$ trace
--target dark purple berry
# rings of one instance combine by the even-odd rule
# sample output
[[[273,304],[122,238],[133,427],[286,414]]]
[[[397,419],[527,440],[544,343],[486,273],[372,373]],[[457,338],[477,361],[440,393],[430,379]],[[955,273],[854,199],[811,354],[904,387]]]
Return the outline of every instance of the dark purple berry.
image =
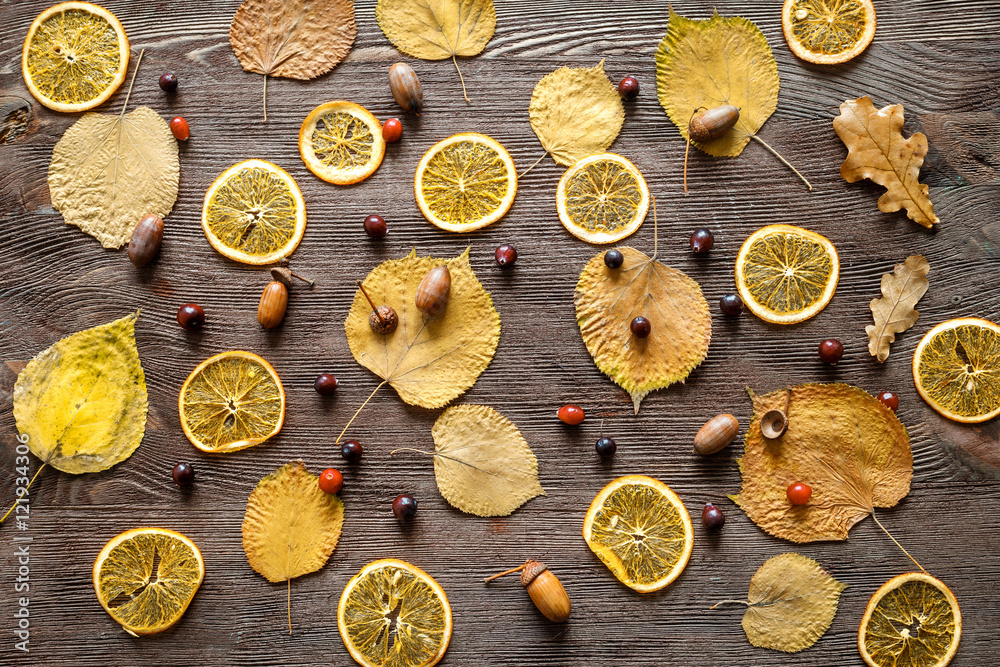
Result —
[[[694,252],[699,254],[706,253],[711,250],[714,244],[714,235],[707,229],[703,228],[699,228],[690,236],[690,244],[691,248]]]
[[[341,448],[341,455],[346,461],[354,463],[361,459],[363,452],[363,447],[357,440],[347,440],[342,443]]]
[[[322,396],[329,396],[334,394],[339,386],[339,382],[333,374],[327,373],[323,373],[316,377],[314,384],[315,391]]]
[[[720,310],[727,316],[737,316],[741,314],[743,310],[744,304],[741,298],[736,294],[725,294],[719,301]]]
[[[602,457],[611,457],[616,453],[617,446],[614,440],[608,437],[602,437],[595,443],[595,449],[598,455]]]
[[[828,339],[821,342],[818,349],[819,357],[828,364],[835,365],[842,357],[844,352],[844,348],[841,342],[835,339]]]
[[[636,98],[639,92],[639,82],[634,76],[627,76],[621,80],[618,86],[618,92],[620,96],[626,100],[632,100]]]
[[[388,231],[386,222],[381,216],[373,214],[367,217],[364,222],[364,230],[370,237],[377,238],[384,237]]]
[[[417,502],[413,496],[408,494],[402,494],[395,498],[392,504],[392,510],[397,519],[402,522],[412,518],[417,513]]]
[[[702,514],[702,520],[706,529],[715,530],[722,528],[725,522],[725,515],[713,504],[709,503],[704,506]]]
[[[642,316],[637,316],[630,322],[630,329],[633,335],[634,335],[638,338],[646,338],[651,332],[651,324],[649,320]]]
[[[163,91],[171,93],[176,91],[178,84],[178,80],[175,74],[171,73],[164,73],[159,79],[159,86]]]
[[[498,246],[495,252],[495,262],[502,268],[511,266],[517,261],[517,252],[513,245],[507,244],[503,244]]]
[[[605,251],[604,258],[604,262],[607,267],[613,269],[617,269],[622,266],[624,259],[623,253],[616,248]]]
[[[192,466],[189,463],[183,462],[178,464],[173,468],[172,475],[173,479],[176,484],[181,487],[185,487],[190,485],[193,483],[195,474]]]

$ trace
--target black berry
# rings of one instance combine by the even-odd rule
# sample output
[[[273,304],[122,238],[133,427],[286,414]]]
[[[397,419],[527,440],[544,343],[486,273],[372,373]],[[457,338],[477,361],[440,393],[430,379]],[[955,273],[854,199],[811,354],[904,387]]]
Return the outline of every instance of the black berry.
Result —
[[[380,238],[385,236],[388,231],[386,222],[381,216],[373,214],[367,217],[364,222],[364,229],[367,234],[374,238]]]
[[[175,74],[171,73],[164,73],[159,79],[159,86],[163,91],[172,93],[176,91],[178,84],[178,80]]]
[[[392,504],[392,510],[397,519],[401,521],[405,521],[412,518],[417,513],[417,502],[413,496],[408,494],[402,494],[395,498]]]
[[[205,322],[205,314],[203,309],[195,303],[190,303],[181,306],[177,314],[177,321],[185,330],[192,331],[201,328]]]
[[[721,529],[725,522],[725,515],[713,504],[709,503],[704,506],[702,514],[702,520],[706,529],[715,530]]]
[[[329,373],[321,373],[315,380],[314,385],[315,391],[322,396],[329,396],[334,394],[339,386],[339,382],[335,376]]]
[[[615,454],[617,446],[614,440],[608,437],[602,437],[595,443],[595,449],[598,455],[602,457],[609,457]]]
[[[630,322],[630,329],[633,335],[639,338],[646,338],[651,332],[651,324],[649,320],[642,316],[637,316]]]
[[[619,95],[626,100],[632,100],[636,98],[639,92],[639,82],[634,76],[627,76],[621,80],[618,86]]]
[[[185,487],[190,485],[193,483],[195,474],[192,466],[189,463],[183,462],[178,464],[173,468],[172,475],[173,479],[176,484],[181,487]]]
[[[362,458],[363,448],[359,442],[354,440],[347,440],[341,444],[341,455],[346,461],[354,463],[358,461]]]
[[[714,235],[708,229],[700,228],[693,233],[690,238],[690,243],[691,249],[697,254],[706,253],[711,250],[714,244]]]
[[[828,364],[835,365],[842,357],[844,352],[844,348],[841,342],[835,339],[828,339],[821,342],[818,349],[819,357]]]
[[[616,248],[605,251],[604,258],[604,262],[607,267],[613,269],[617,269],[622,266],[624,259],[622,252]]]
[[[737,316],[742,313],[744,305],[742,299],[736,294],[725,294],[719,301],[720,310],[726,315],[731,316]]]
[[[517,252],[513,245],[507,244],[503,244],[498,246],[495,252],[495,261],[501,268],[511,266],[517,261]]]

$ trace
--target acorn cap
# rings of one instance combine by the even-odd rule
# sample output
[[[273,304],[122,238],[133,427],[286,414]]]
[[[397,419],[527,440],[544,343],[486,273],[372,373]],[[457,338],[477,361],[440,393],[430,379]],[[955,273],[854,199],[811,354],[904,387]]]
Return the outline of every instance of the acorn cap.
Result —
[[[272,278],[276,281],[283,283],[286,287],[290,287],[292,275],[289,268],[282,266],[271,267],[270,271]]]
[[[526,587],[543,572],[547,570],[546,565],[538,561],[533,560],[529,560],[521,572],[521,584]]]

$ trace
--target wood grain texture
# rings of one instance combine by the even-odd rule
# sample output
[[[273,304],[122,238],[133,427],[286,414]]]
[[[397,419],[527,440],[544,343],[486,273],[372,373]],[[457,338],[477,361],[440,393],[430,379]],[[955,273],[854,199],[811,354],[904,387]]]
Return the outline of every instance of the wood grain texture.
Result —
[[[767,536],[725,497],[739,490],[740,441],[711,458],[692,454],[692,436],[717,411],[731,412],[746,426],[751,410],[744,386],[763,392],[803,381],[846,381],[874,392],[889,387],[900,395],[899,415],[912,434],[916,474],[909,497],[879,517],[927,569],[950,585],[965,611],[963,642],[953,666],[991,665],[1000,651],[996,538],[1000,523],[1000,445],[996,423],[970,427],[944,422],[915,394],[909,360],[922,335],[936,323],[961,314],[1000,320],[1000,152],[997,139],[1000,5],[990,0],[878,1],[879,31],[866,53],[847,65],[819,68],[794,59],[781,38],[779,2],[684,2],[673,7],[688,17],[742,13],[759,24],[775,52],[782,84],[778,109],[760,134],[812,180],[813,193],[758,145],[736,159],[714,159],[692,151],[689,196],[681,193],[682,142],[656,100],[653,54],[666,29],[666,1],[508,0],[498,3],[498,32],[480,57],[460,60],[473,103],[465,103],[452,63],[412,61],[424,85],[426,109],[419,118],[403,115],[404,139],[390,147],[380,171],[362,184],[338,189],[311,176],[297,155],[297,128],[310,109],[332,98],[360,102],[381,119],[400,114],[387,87],[386,68],[401,57],[376,27],[373,0],[357,1],[358,38],[347,60],[314,82],[269,81],[268,124],[261,124],[262,79],[241,70],[226,37],[238,1],[105,2],[121,19],[135,49],[146,49],[130,104],[188,118],[193,138],[181,147],[181,189],[158,261],[141,271],[70,226],[51,207],[45,178],[54,143],[78,116],[55,114],[33,101],[20,78],[20,42],[45,1],[0,2],[0,102],[5,130],[0,141],[0,361],[25,361],[63,336],[142,308],[136,335],[149,388],[150,410],[146,438],[132,458],[103,473],[75,477],[45,470],[31,491],[31,654],[14,651],[15,526],[0,526],[0,663],[15,665],[352,665],[336,630],[339,591],[362,565],[383,555],[404,558],[427,570],[445,587],[455,613],[455,632],[443,665],[554,665],[802,666],[859,665],[855,632],[866,602],[879,585],[913,566],[868,519],[854,528],[847,542],[795,545]],[[642,88],[612,149],[632,159],[644,173],[658,202],[660,259],[697,279],[713,307],[713,339],[707,359],[684,384],[649,395],[635,416],[628,396],[595,369],[575,324],[572,295],[581,268],[599,250],[564,233],[555,212],[554,191],[562,169],[547,158],[522,181],[511,213],[491,228],[459,237],[425,223],[414,202],[411,175],[425,149],[458,131],[483,131],[503,142],[522,170],[542,154],[526,114],[534,83],[560,65],[591,66],[603,57],[610,78],[637,75]],[[492,405],[517,424],[538,457],[545,492],[505,519],[479,519],[450,508],[437,492],[430,459],[388,452],[399,445],[429,449],[436,412],[407,407],[388,389],[377,395],[348,432],[367,447],[361,465],[344,466],[333,445],[336,435],[379,380],[352,360],[342,328],[358,280],[380,261],[410,252],[452,257],[471,244],[471,264],[495,302],[504,326],[495,360],[460,402]],[[309,225],[292,267],[318,280],[314,290],[294,285],[284,325],[264,332],[254,318],[266,272],[230,262],[210,248],[200,229],[201,198],[216,174],[251,156],[272,160],[295,176],[307,201]],[[344,536],[324,569],[292,582],[293,637],[284,630],[285,590],[253,573],[242,552],[240,530],[247,497],[261,476],[300,456],[314,472],[333,464],[346,472]],[[684,574],[663,592],[643,597],[617,583],[579,537],[584,512],[597,490],[626,472],[651,474],[672,486],[696,519],[694,554]],[[204,584],[178,626],[160,636],[135,640],[122,632],[97,603],[91,584],[91,561],[111,535],[144,524],[184,531],[201,546],[208,567]],[[830,305],[814,319],[791,328],[722,317],[714,303],[733,288],[733,260],[743,239],[765,223],[800,224],[828,235],[842,256],[840,287]],[[289,394],[285,430],[266,445],[218,458],[194,450],[179,428],[175,398],[183,381],[200,360],[231,347],[258,352],[276,366]],[[936,233],[875,207],[881,187],[843,182],[838,171],[846,152],[830,125],[841,101],[865,95],[906,108],[907,130],[927,133],[931,148],[922,172],[942,222]],[[745,596],[751,574],[768,558],[787,550],[811,556],[848,586],[830,631],[807,652],[791,655],[750,647],[740,626],[741,608],[707,609],[719,599]],[[916,252],[929,258],[931,283],[915,326],[898,337],[882,366],[868,355],[864,329],[881,274]],[[562,579],[573,601],[573,617],[564,627],[545,622],[514,578],[483,586],[482,576],[539,557]],[[9,393],[18,367],[0,365],[0,500],[13,498],[14,435]],[[201,333],[187,334],[173,320],[178,306],[192,300],[204,306],[209,322]],[[414,524],[400,529],[389,510],[393,496],[413,492],[421,506]],[[696,518],[707,501],[718,503],[728,517],[721,534],[707,535]],[[835,368],[820,363],[815,348],[827,336],[842,339],[847,353]],[[687,247],[688,235],[701,225],[716,231],[715,250],[697,258]],[[198,479],[187,493],[174,487],[169,471],[180,459],[193,462]],[[338,396],[323,400],[311,390],[314,377],[325,370],[342,380]],[[612,463],[600,463],[593,450],[601,424],[620,446]],[[555,408],[572,400],[589,411],[582,427],[563,427]],[[501,241],[515,244],[520,256],[514,270],[500,271],[491,256]],[[365,215],[385,215],[390,235],[374,243],[361,230]],[[155,84],[165,70],[178,73],[180,90],[168,97]],[[628,243],[649,252],[654,232],[651,218]],[[123,87],[98,111],[118,113]]]

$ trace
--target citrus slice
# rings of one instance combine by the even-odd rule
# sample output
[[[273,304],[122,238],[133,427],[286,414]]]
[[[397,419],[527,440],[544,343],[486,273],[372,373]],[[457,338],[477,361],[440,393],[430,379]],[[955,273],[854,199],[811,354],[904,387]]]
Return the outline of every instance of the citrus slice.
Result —
[[[202,227],[209,242],[218,252],[235,261],[256,265],[273,263],[291,254],[301,241],[306,225],[306,211],[301,191],[291,176],[281,168],[267,161],[252,159],[234,165],[217,177],[206,193],[203,206]]]
[[[452,613],[446,594],[435,580],[418,567],[397,559],[380,559],[368,564],[347,583],[339,602],[337,616],[339,630],[345,646],[354,660],[366,667],[431,667],[439,662],[447,650],[452,632]]]
[[[583,536],[589,547],[605,564],[619,581],[642,594],[662,589],[676,579],[685,568],[693,549],[693,530],[689,514],[677,495],[662,482],[642,475],[627,475],[614,480],[601,490],[591,504],[584,520]]]
[[[557,209],[561,222],[568,231],[582,240],[597,244],[614,243],[634,233],[644,221],[649,205],[649,192],[644,178],[634,164],[624,157],[611,153],[604,153],[585,157],[577,161],[564,173],[557,187],[556,198]]]
[[[301,157],[310,171],[322,180],[339,185],[353,184],[368,178],[378,169],[384,157],[386,144],[382,136],[382,127],[378,120],[364,107],[348,101],[332,101],[320,105],[311,111],[303,122],[299,135],[299,148]]]
[[[482,228],[499,220],[511,208],[517,189],[517,174],[509,153],[497,141],[486,135],[475,133],[460,133],[438,142],[426,152],[417,167],[414,179],[415,196],[419,208],[427,220],[441,229],[456,232],[467,232]]]
[[[980,318],[957,318],[938,324],[923,337],[914,354],[912,365],[913,378],[918,392],[931,407],[946,418],[965,423],[980,423],[1000,415],[1000,326]]]
[[[33,96],[46,107],[61,112],[76,112],[90,109],[106,101],[118,88],[126,76],[130,52],[129,43],[122,25],[112,13],[100,6],[85,2],[64,2],[48,8],[36,17],[30,27],[22,49],[22,72],[26,85]]]
[[[285,393],[279,377],[273,367],[261,357],[245,351],[227,351],[209,358],[194,369],[182,386],[178,400],[181,425],[185,434],[192,444],[203,451],[215,453],[230,452],[260,444],[280,431],[283,423],[285,404]]]
[[[863,52],[872,41],[876,28],[876,13],[871,0],[785,0],[782,11],[782,26],[785,38],[791,51],[798,57],[809,62],[819,64],[835,64],[847,62]]]
[[[752,234],[743,244],[736,259],[735,278],[740,296],[753,313],[767,322],[779,324],[791,324],[805,321],[820,312],[830,301],[837,287],[839,276],[839,259],[836,249],[827,238],[817,233],[798,227],[778,224],[765,227]]]
[[[161,632],[173,626],[184,614],[204,578],[205,568],[202,556],[198,548],[188,537],[168,529],[148,527],[128,530],[111,539],[100,552],[93,566],[93,583],[100,604],[129,633],[138,636]]]
[[[858,646],[863,660],[872,667],[943,667],[949,664],[957,650],[962,632],[962,621],[960,608],[952,592],[938,579],[924,573],[912,572],[895,577],[878,589],[869,602],[859,627]]]

